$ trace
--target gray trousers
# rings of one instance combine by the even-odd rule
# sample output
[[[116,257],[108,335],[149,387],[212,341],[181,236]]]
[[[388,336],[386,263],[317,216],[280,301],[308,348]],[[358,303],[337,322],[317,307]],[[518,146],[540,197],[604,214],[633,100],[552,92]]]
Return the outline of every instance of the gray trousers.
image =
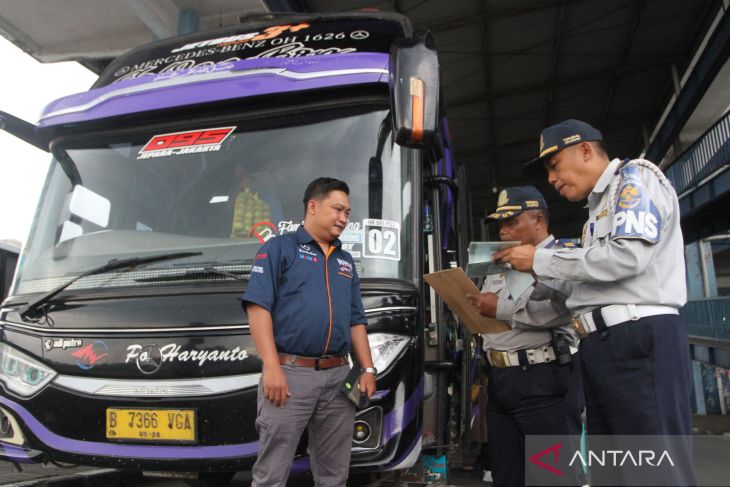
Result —
[[[293,461],[294,455],[304,429],[308,428],[310,462],[316,487],[344,487],[348,478],[352,439],[354,427],[355,407],[338,389],[349,371],[347,365],[318,371],[311,368],[282,365],[291,395],[282,409],[264,398],[262,380],[258,386],[256,429],[259,434],[259,448],[257,460],[252,470],[252,487],[285,486]]]

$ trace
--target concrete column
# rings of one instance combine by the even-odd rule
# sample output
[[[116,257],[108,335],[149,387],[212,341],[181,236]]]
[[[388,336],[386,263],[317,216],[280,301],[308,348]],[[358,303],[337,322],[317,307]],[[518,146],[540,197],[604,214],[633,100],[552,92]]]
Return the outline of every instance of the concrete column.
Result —
[[[717,284],[710,241],[697,241],[685,246],[685,254],[687,277],[687,281],[688,299],[702,299],[706,298],[717,297]]]
[[[692,361],[693,382],[696,410],[697,414],[702,415],[707,415],[704,390],[704,385],[702,373],[702,364],[696,361]]]
[[[687,278],[687,291],[689,300],[705,299],[717,296],[717,286],[711,245],[709,241],[700,240],[685,246],[685,254]],[[702,362],[692,361],[694,396],[697,414],[706,415],[707,411],[705,400],[705,385],[702,373]],[[720,399],[724,400],[721,394]]]

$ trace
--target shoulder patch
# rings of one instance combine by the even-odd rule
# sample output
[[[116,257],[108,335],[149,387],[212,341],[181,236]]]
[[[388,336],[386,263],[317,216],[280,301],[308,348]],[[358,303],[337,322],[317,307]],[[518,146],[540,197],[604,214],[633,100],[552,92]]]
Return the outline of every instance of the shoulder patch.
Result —
[[[660,213],[651,199],[650,195],[641,178],[639,165],[627,164],[620,170],[621,180],[618,190],[614,209],[611,236],[612,240],[624,238],[633,239],[640,239],[652,244],[659,243],[662,223]]]
[[[577,247],[575,243],[569,240],[561,240],[560,242],[559,240],[559,245],[561,248],[572,249],[576,248]]]

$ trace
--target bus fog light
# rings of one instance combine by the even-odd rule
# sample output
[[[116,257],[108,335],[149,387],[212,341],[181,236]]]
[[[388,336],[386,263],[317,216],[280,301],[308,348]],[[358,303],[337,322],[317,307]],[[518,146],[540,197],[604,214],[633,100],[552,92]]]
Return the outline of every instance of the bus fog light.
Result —
[[[356,421],[354,427],[353,442],[357,444],[361,444],[367,441],[371,434],[371,428],[366,422],[362,421]]]
[[[381,440],[383,424],[382,418],[383,418],[382,408],[379,406],[374,406],[362,411],[358,411],[355,418],[353,433],[352,445],[353,451],[360,451],[378,448]]]
[[[24,436],[18,423],[11,413],[4,408],[0,407],[0,441],[21,446],[25,445],[26,441]]]
[[[9,419],[6,415],[0,413],[0,437],[11,437],[13,434],[13,429]]]

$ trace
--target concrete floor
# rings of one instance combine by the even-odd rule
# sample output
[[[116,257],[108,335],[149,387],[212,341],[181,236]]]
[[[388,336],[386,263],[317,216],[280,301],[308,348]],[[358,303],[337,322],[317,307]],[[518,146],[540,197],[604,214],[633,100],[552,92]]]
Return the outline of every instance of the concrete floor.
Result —
[[[50,487],[73,485],[83,486],[112,485],[144,487],[177,487],[186,485],[183,481],[171,479],[124,479],[121,484],[107,470],[82,467],[63,469],[57,467],[36,465],[24,466],[23,472],[16,472],[10,463],[0,463],[0,486],[15,485],[27,487],[33,485],[46,485]],[[695,468],[699,485],[725,487],[730,486],[730,416],[703,416],[693,415],[693,424],[695,436],[694,448]],[[452,468],[449,472],[448,485],[458,487],[486,487],[492,484],[482,481],[482,471]],[[250,487],[250,474],[242,472],[236,475],[229,487]],[[294,487],[312,486],[311,478],[307,475],[290,479],[289,486]],[[349,484],[352,487],[366,486],[369,482],[353,478]],[[392,482],[382,482],[382,487],[392,486]],[[369,483],[370,487],[376,487],[376,483]]]

